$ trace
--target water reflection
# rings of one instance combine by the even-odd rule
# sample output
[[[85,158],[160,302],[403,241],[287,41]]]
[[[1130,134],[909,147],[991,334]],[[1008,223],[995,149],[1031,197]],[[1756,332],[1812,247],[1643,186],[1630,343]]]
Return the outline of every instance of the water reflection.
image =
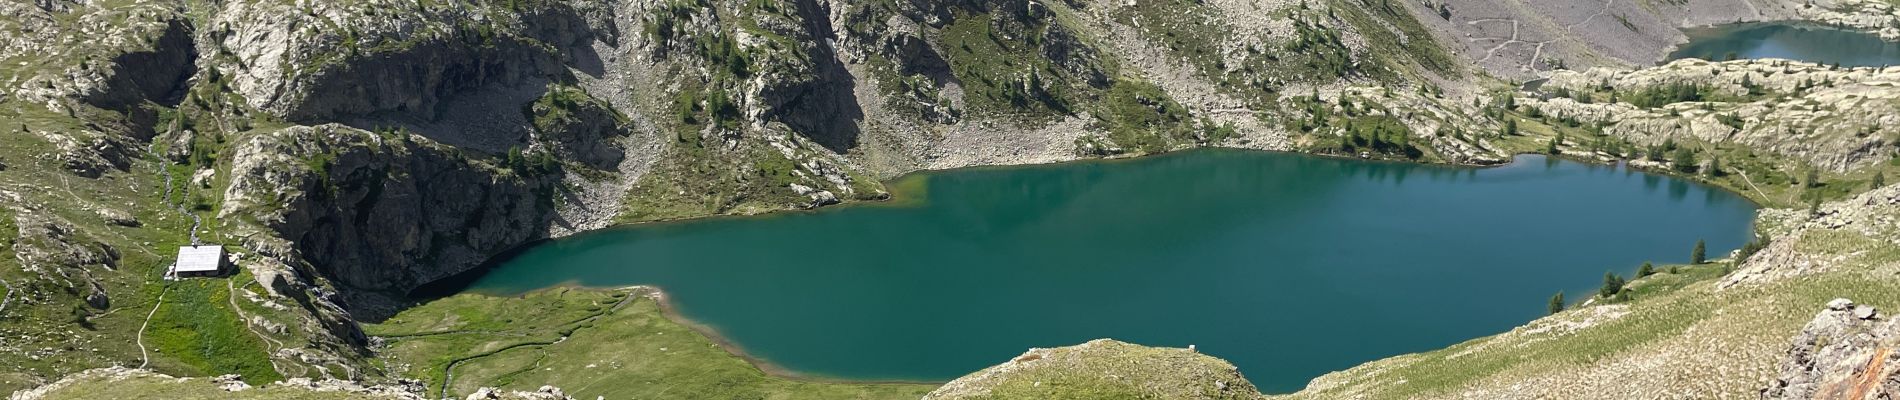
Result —
[[[1900,43],[1889,42],[1869,33],[1803,22],[1774,22],[1770,23],[1749,23],[1685,30],[1691,41],[1681,46],[1670,55],[1668,59],[1695,58],[1720,61],[1730,59],[1778,58],[1847,66],[1886,66],[1900,64]]]

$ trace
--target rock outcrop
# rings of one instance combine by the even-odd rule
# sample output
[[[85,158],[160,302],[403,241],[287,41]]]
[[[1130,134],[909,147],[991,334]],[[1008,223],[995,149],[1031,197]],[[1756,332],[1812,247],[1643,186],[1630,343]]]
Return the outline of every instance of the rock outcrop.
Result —
[[[1233,366],[1225,361],[1187,349],[1146,347],[1105,339],[1098,339],[1080,345],[1048,349],[1033,349],[1007,362],[957,379],[926,395],[925,399],[1039,398],[1046,399],[1093,398],[1236,399],[1254,399],[1260,397],[1258,390]]]
[[[1548,99],[1520,98],[1520,103],[1553,117],[1571,119],[1585,125],[1600,125],[1603,132],[1640,145],[1652,145],[1672,140],[1739,144],[1755,150],[1793,158],[1827,170],[1845,172],[1900,156],[1900,137],[1885,133],[1885,127],[1900,124],[1893,111],[1900,110],[1900,69],[1866,68],[1833,68],[1817,64],[1779,60],[1751,60],[1720,62],[1682,60],[1659,67],[1642,69],[1594,68],[1587,71],[1561,71],[1553,74],[1543,91],[1563,90],[1572,94]]]
[[[1778,236],[1797,237],[1804,235],[1850,235],[1871,238],[1876,241],[1864,246],[1900,246],[1900,185],[1891,185],[1842,201],[1825,203],[1811,210],[1764,210],[1761,220],[1769,223],[1758,229],[1767,230]],[[1719,281],[1716,286],[1723,289],[1778,281],[1826,272],[1836,267],[1834,260],[1804,250],[1799,240],[1777,240],[1768,244]]]
[[[1796,10],[1799,16],[1803,19],[1836,26],[1872,31],[1886,40],[1900,40],[1900,10],[1891,3],[1873,0],[1819,0],[1808,1]]]
[[[81,232],[71,223],[47,211],[22,208],[13,211],[13,223],[17,228],[17,235],[11,241],[10,249],[19,262],[23,271],[42,279],[26,282],[34,286],[58,290],[82,299],[85,304],[101,312],[111,307],[111,296],[101,284],[102,275],[109,274],[117,267],[120,255],[116,249]],[[28,303],[45,300],[27,297],[21,301]]]
[[[1788,348],[1786,361],[1779,366],[1780,375],[1769,387],[1762,390],[1762,399],[1812,400],[1858,400],[1889,399],[1900,395],[1900,354],[1895,354],[1896,347],[1900,347],[1900,325],[1871,306],[1857,305],[1846,299],[1837,299],[1828,303],[1826,308],[1801,330]]]
[[[253,136],[234,145],[230,180],[220,218],[254,221],[295,245],[295,254],[306,258],[323,276],[356,294],[380,293],[397,297],[416,285],[473,268],[493,254],[544,234],[553,207],[547,194],[553,177],[519,168],[513,171],[415,135],[368,132],[334,124],[311,127],[300,126]]]
[[[147,370],[122,367],[111,367],[83,371],[69,375],[53,383],[11,394],[8,400],[50,400],[141,397],[162,393],[172,399],[349,399],[372,400],[422,400],[427,398],[419,382],[405,381],[381,385],[368,385],[358,382],[330,379],[295,378],[258,387],[254,387],[237,380],[235,375],[210,378],[196,377],[176,377]],[[517,396],[503,399],[544,399],[540,397]]]
[[[531,79],[558,79],[566,74],[564,49],[587,44],[593,36],[574,7],[589,2],[534,2],[520,13],[502,6],[452,2],[429,3],[377,0],[371,1],[292,3],[265,1],[230,1],[216,12],[204,36],[235,61],[221,62],[214,68],[231,78],[231,89],[244,96],[252,107],[295,122],[318,123],[353,115],[392,112],[434,119],[443,100],[459,93],[487,85],[516,85]]]

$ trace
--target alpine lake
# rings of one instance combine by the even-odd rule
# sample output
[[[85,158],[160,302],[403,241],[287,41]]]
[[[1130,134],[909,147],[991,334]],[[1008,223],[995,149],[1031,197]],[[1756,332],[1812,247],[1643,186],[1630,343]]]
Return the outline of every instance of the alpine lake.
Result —
[[[601,287],[649,285],[665,289],[674,310],[753,358],[799,375],[852,380],[944,381],[996,364],[1033,347],[1055,347],[1104,337],[1154,346],[1187,347],[1229,360],[1266,393],[1295,391],[1319,375],[1388,356],[1430,350],[1510,329],[1544,314],[1548,297],[1562,291],[1573,301],[1591,296],[1607,271],[1629,276],[1641,262],[1685,263],[1696,240],[1705,240],[1712,254],[1722,255],[1750,240],[1756,205],[1733,193],[1672,177],[1530,155],[1496,168],[1467,168],[1327,158],[1285,153],[1206,149],[1135,159],[923,172],[892,181],[894,201],[747,217],[728,217],[626,226],[541,243],[513,253],[479,274],[465,290],[504,296],[562,284]],[[1854,67],[1900,65],[1900,45],[1863,32],[1798,22],[1770,22],[1694,28],[1668,59],[1782,58]]]
[[[1066,346],[1104,337],[1153,346],[1188,347],[1230,361],[1267,393],[1296,391],[1316,376],[1383,357],[1434,349],[1507,330],[1545,314],[1547,299],[1561,291],[1574,301],[1591,296],[1607,271],[1628,277],[1642,262],[1685,263],[1696,240],[1706,240],[1710,254],[1723,255],[1749,241],[1756,205],[1733,193],[1666,176],[1529,155],[1501,167],[1469,168],[1314,157],[1287,153],[1202,149],[1145,158],[923,172],[892,181],[893,201],[763,215],[631,225],[550,241],[522,249],[474,278],[466,290],[503,296],[558,285],[601,287],[651,285],[665,289],[675,312],[715,334],[749,356],[799,375],[852,380],[945,381],[1006,360],[1032,347]]]
[[[1886,41],[1871,33],[1804,22],[1763,22],[1724,25],[1684,30],[1690,41],[1680,46],[1667,57],[1671,60],[1689,58],[1716,60],[1771,58],[1796,60],[1826,64],[1837,64],[1844,67],[1882,67],[1900,64],[1900,43]]]

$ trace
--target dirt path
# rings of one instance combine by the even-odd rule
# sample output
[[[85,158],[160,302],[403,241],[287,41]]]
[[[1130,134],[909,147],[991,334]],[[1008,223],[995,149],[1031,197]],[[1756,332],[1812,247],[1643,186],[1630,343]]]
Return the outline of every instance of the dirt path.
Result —
[[[168,292],[170,285],[165,285],[161,291],[161,293],[156,300],[154,305],[135,336],[135,342],[141,350],[141,363],[138,368],[145,369],[149,364],[149,353],[147,348],[143,342],[143,334],[149,325],[151,319],[155,316],[156,312],[163,303],[164,297]]]
[[[1751,180],[1744,170],[1737,169],[1737,172],[1750,187],[1754,191],[1765,200],[1770,198]]]
[[[8,282],[3,279],[0,279],[0,287],[4,287],[6,291],[5,295],[0,295],[0,314],[3,314],[5,310],[10,303],[14,289]]]
[[[438,392],[439,396],[446,398],[451,397],[448,393],[454,379],[453,370],[459,364],[519,348],[546,346],[559,343],[568,339],[573,333],[595,321],[616,312],[635,299],[636,295],[629,293],[615,304],[599,313],[579,320],[570,324],[578,327],[574,330],[550,342],[534,342],[520,343],[508,346],[488,352],[481,353],[450,361],[444,368],[444,378]]]
[[[1609,0],[1605,2],[1604,6],[1601,10],[1594,14],[1577,23],[1565,26],[1566,32],[1574,32],[1574,29],[1580,26],[1586,25],[1595,19],[1604,15],[1608,14],[1615,3],[1615,0]]]
[[[288,369],[281,365],[275,356],[277,352],[285,347],[283,343],[257,330],[255,326],[250,322],[250,316],[246,314],[239,305],[237,299],[241,286],[235,286],[232,280],[226,278],[227,288],[227,300],[233,312],[239,317],[239,321],[254,335],[266,343],[269,356],[267,360],[272,364],[274,370],[285,377],[302,376],[308,372],[308,368],[300,368],[297,374],[288,374]],[[247,281],[246,286],[251,283]]]
[[[1491,18],[1489,19],[1479,19],[1468,21],[1467,25],[1479,25],[1484,23],[1503,22],[1509,22],[1512,28],[1510,36],[1506,38],[1494,37],[1475,37],[1469,40],[1476,42],[1481,41],[1502,41],[1488,49],[1484,57],[1477,62],[1482,63],[1496,56],[1496,52],[1514,44],[1531,45],[1535,51],[1525,65],[1533,71],[1537,71],[1536,65],[1545,47],[1556,40],[1536,41],[1525,41],[1520,39],[1522,23],[1514,18]]]

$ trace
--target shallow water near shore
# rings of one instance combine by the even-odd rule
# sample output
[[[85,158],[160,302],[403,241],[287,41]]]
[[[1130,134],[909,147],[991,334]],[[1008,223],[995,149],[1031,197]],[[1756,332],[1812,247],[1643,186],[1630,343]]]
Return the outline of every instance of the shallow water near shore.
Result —
[[[1317,375],[1392,355],[1429,350],[1507,330],[1544,314],[1547,297],[1562,290],[1574,301],[1591,294],[1607,270],[1628,276],[1641,262],[1684,263],[1697,239],[1707,239],[1711,254],[1725,254],[1748,240],[1755,206],[1735,194],[1689,182],[1620,168],[1525,156],[1506,166],[1480,169],[1322,158],[1295,154],[1226,150],[1197,150],[1130,160],[935,172],[908,177],[921,188],[898,193],[901,201],[759,217],[719,218],[616,228],[544,243],[522,251],[476,280],[469,290],[505,294],[570,283],[591,286],[656,285],[667,291],[678,313],[710,328],[757,358],[794,372],[831,378],[877,380],[947,380],[1005,361],[1031,347],[1065,346],[1105,337],[1149,345],[1197,348],[1234,364],[1265,392],[1295,391]]]
[[[1875,67],[1900,65],[1900,43],[1886,41],[1871,33],[1802,22],[1766,22],[1734,24],[1711,27],[1684,29],[1690,41],[1680,46],[1668,56],[1668,60],[1695,58],[1718,61],[1737,59],[1777,58],[1854,67]]]

